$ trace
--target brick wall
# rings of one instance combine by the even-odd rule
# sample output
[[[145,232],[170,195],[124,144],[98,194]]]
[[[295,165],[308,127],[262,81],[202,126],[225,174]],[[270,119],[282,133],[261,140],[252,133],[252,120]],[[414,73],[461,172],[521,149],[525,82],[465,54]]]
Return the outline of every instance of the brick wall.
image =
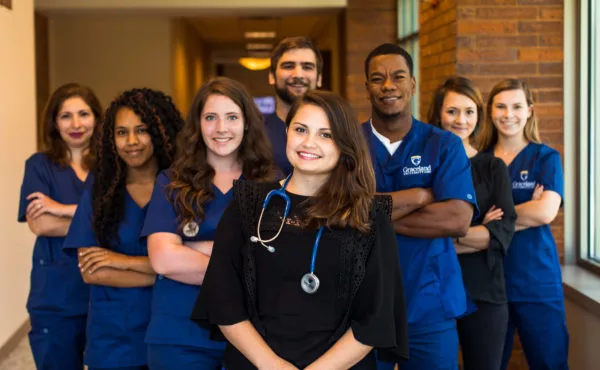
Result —
[[[434,90],[448,77],[457,73],[456,57],[457,51],[461,46],[456,36],[457,30],[456,14],[457,10],[456,0],[446,0],[440,2],[439,6],[435,7],[421,3],[420,8],[420,28],[419,32],[420,54],[420,81],[416,81],[420,84],[420,117],[425,120]]]
[[[421,72],[421,103],[420,112],[424,118],[429,107],[433,90],[450,75],[458,74],[472,79],[481,89],[485,100],[494,84],[506,77],[517,77],[526,79],[533,91],[536,111],[540,120],[540,131],[544,142],[563,153],[563,0],[442,0],[437,7],[421,2],[420,12]],[[562,210],[552,226],[561,258],[564,258],[564,224]],[[517,339],[509,368],[514,370],[528,368]]]
[[[397,0],[348,0],[345,15],[345,46],[346,54],[345,97],[358,115],[361,123],[370,117],[370,104],[368,100],[365,85],[364,61],[368,53],[375,47],[382,43],[389,42],[395,43],[397,39]]]

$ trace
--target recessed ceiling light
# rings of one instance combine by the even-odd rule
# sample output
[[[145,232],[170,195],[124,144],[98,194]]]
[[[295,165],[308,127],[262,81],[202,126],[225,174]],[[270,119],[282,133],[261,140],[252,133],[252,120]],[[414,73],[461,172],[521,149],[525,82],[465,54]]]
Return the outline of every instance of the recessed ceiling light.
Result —
[[[245,57],[239,59],[239,63],[247,69],[252,71],[263,70],[269,68],[270,64],[270,58],[261,58]]]
[[[249,50],[270,50],[273,48],[273,44],[263,43],[250,43],[246,45],[246,49]]]
[[[244,37],[248,39],[264,39],[275,38],[276,34],[275,32],[271,31],[253,31],[249,32],[244,32]]]

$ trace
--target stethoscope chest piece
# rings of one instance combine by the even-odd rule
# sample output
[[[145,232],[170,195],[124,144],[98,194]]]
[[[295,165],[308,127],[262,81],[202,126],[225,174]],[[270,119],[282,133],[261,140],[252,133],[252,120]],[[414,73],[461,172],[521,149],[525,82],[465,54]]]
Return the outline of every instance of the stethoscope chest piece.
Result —
[[[313,272],[309,272],[304,275],[301,280],[301,286],[303,290],[304,291],[309,294],[313,294],[314,293],[318,290],[320,283],[319,279],[318,278]]]
[[[191,222],[186,223],[183,228],[182,230],[183,234],[187,237],[194,237],[198,234],[199,230],[199,225],[194,221],[189,221]]]

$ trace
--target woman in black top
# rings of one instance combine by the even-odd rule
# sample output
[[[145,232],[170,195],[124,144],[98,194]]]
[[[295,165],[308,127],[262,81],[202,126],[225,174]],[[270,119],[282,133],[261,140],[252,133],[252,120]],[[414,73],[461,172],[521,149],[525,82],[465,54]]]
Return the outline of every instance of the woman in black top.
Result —
[[[466,289],[478,308],[476,312],[457,321],[460,342],[462,350],[465,370],[476,369],[496,370],[500,368],[508,316],[504,277],[503,259],[513,235],[516,215],[512,197],[510,181],[506,165],[502,161],[489,154],[478,152],[471,144],[474,132],[483,117],[483,103],[480,93],[470,80],[462,77],[452,77],[436,90],[429,114],[429,122],[445,130],[451,131],[461,138],[466,152],[470,160],[478,207],[482,213],[473,220],[466,236],[455,239],[454,244],[459,257]]]
[[[228,342],[224,361],[226,369],[377,369],[373,348],[379,348],[379,356],[397,361],[407,357],[407,324],[401,276],[394,231],[390,221],[391,201],[389,197],[374,197],[375,183],[368,150],[357,121],[347,103],[334,93],[313,91],[298,99],[292,106],[287,119],[287,155],[294,169],[285,181],[263,184],[241,181],[234,184],[234,198],[225,212],[216,231],[213,252],[192,318],[201,325],[218,325]]]

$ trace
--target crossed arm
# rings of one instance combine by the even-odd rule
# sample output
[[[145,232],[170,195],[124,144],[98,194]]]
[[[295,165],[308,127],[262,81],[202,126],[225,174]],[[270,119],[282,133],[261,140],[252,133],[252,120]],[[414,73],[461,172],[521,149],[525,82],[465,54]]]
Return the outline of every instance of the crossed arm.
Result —
[[[414,188],[387,193],[392,197],[393,205],[392,218],[395,231],[399,234],[412,237],[428,238],[464,236],[468,230],[473,213],[473,207],[467,202],[456,199],[435,202],[430,189]]]
[[[36,236],[61,237],[65,237],[76,209],[78,205],[69,205],[60,203],[55,201],[51,198],[40,192],[35,192],[28,195],[26,199],[30,201],[26,209],[26,217],[29,228]]]
[[[561,204],[561,198],[559,194],[554,191],[548,190],[544,190],[543,186],[537,185],[532,200],[520,204],[515,207],[517,214],[516,226],[515,227],[517,231],[549,224],[556,218]]]
[[[150,265],[148,257],[142,256],[131,256],[115,252],[106,248],[98,247],[90,247],[88,248],[78,248],[78,254],[79,266],[84,282],[94,285],[102,285],[121,288],[144,287],[154,285],[155,274]]]
[[[212,250],[213,241],[192,242],[184,244],[180,236],[176,234],[164,232],[152,234],[148,236],[148,250],[151,264],[156,273],[163,275],[173,280],[192,285],[202,285]]]

